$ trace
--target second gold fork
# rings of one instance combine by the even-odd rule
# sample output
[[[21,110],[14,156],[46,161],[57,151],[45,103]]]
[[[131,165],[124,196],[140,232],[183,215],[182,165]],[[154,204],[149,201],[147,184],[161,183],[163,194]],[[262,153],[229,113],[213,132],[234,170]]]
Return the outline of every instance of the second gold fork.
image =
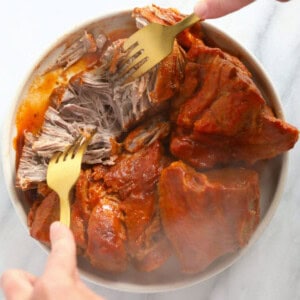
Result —
[[[70,225],[70,202],[69,195],[72,188],[76,182],[80,174],[82,159],[91,138],[91,136],[85,139],[82,135],[72,146],[68,147],[65,151],[54,154],[49,163],[47,171],[47,185],[58,194],[60,201],[60,221],[69,227]]]
[[[124,64],[124,68],[121,72],[121,77],[129,73],[130,79],[134,79],[144,74],[152,68],[172,52],[173,48],[174,40],[180,32],[201,20],[193,13],[181,21],[171,26],[168,26],[155,23],[151,23],[136,32],[132,35],[124,42],[123,47],[124,50],[129,52],[127,60]]]

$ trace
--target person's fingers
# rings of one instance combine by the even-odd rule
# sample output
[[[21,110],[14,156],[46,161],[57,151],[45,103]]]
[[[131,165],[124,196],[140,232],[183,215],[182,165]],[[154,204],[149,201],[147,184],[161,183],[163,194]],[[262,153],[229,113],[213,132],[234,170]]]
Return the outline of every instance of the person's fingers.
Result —
[[[50,227],[51,252],[48,259],[44,275],[52,275],[57,278],[57,275],[70,276],[75,279],[76,277],[76,248],[74,238],[72,232],[66,226],[59,222],[53,222]]]
[[[224,0],[199,0],[196,4],[194,8],[194,13],[202,19],[207,19],[220,17],[230,13],[239,9],[243,7],[252,2],[254,1],[252,0],[230,0],[232,1]]]
[[[23,300],[30,299],[33,289],[33,285],[36,281],[36,277],[33,275],[22,270],[9,270],[5,272],[4,272],[1,277],[1,286],[4,292],[5,296],[7,300],[14,300],[21,299]]]

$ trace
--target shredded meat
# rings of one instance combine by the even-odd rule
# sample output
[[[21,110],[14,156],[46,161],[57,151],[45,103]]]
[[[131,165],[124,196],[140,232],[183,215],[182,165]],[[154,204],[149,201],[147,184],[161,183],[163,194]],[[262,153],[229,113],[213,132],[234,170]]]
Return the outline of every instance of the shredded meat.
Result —
[[[162,140],[168,136],[170,132],[170,123],[165,120],[165,118],[158,116],[159,117],[154,117],[147,121],[143,122],[143,124],[139,126],[130,132],[125,139],[123,143],[124,147],[128,152],[133,153],[138,151],[145,147],[149,146],[157,140]]]

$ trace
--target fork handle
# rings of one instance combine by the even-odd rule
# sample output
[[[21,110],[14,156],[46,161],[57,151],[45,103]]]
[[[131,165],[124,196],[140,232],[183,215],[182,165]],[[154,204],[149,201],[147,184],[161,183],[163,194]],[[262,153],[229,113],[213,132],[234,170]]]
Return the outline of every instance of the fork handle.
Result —
[[[182,31],[187,28],[199,21],[200,21],[200,18],[198,17],[193,13],[181,21],[173,25],[168,27],[175,36]]]
[[[59,194],[60,204],[60,221],[68,227],[70,227],[70,205],[69,196],[69,192],[67,192]]]

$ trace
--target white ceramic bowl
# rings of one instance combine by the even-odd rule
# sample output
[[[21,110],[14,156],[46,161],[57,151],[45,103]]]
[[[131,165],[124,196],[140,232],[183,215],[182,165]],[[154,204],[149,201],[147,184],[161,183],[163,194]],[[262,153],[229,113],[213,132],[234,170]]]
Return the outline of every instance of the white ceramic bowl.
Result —
[[[261,221],[258,227],[247,246],[236,253],[222,257],[211,265],[202,273],[191,275],[181,274],[171,259],[159,270],[149,273],[142,273],[132,269],[122,275],[109,275],[95,270],[82,258],[78,259],[79,270],[82,276],[91,281],[109,288],[133,292],[161,292],[189,286],[207,279],[223,271],[235,262],[254,242],[261,235],[273,216],[280,200],[287,171],[287,154],[284,154],[263,164],[260,171],[261,199]],[[98,26],[106,32],[111,32],[120,29],[126,29],[130,32],[135,30],[135,24],[130,11],[125,11],[102,17],[79,27],[64,36],[47,51],[37,63],[30,72],[12,104],[11,111],[7,119],[3,144],[2,158],[6,182],[10,198],[21,221],[26,228],[28,208],[22,200],[22,193],[15,188],[15,152],[13,148],[13,140],[16,134],[15,120],[18,106],[25,97],[28,88],[33,79],[47,68],[56,58],[66,41],[81,36],[84,30],[90,30]],[[211,25],[203,23],[203,27],[207,35],[220,47],[239,57],[251,71],[257,84],[268,102],[272,107],[277,117],[283,118],[282,110],[278,96],[269,78],[263,68],[249,52],[223,32]],[[48,251],[46,247],[39,243],[42,247]]]

